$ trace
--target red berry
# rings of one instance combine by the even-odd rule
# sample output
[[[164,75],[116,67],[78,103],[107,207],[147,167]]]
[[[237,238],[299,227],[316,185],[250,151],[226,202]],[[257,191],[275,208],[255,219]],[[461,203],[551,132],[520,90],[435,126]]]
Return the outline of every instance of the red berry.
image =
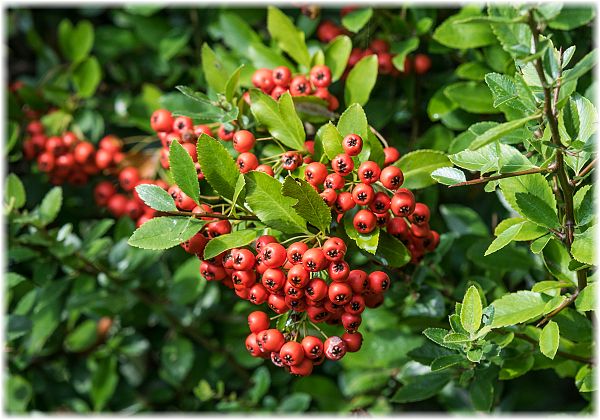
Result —
[[[55,165],[55,159],[54,157],[51,153],[45,152],[41,154],[40,154],[37,159],[38,168],[43,172],[49,172],[53,170]]]
[[[108,181],[103,181],[98,183],[94,189],[94,200],[98,206],[105,206],[110,198],[118,192],[112,183]]]
[[[235,130],[228,130],[225,125],[221,125],[218,130],[218,136],[221,140],[225,141],[229,141],[233,138]]]
[[[398,216],[407,217],[412,214],[415,209],[415,204],[416,206],[414,195],[409,190],[405,189],[400,189],[392,196],[391,203],[391,209],[394,215]]]
[[[336,336],[331,336],[325,341],[324,345],[324,349],[325,355],[328,359],[333,360],[339,360],[345,355],[346,351],[346,345],[340,337]]]
[[[352,288],[346,283],[338,282],[334,282],[329,285],[328,294],[329,300],[333,303],[337,305],[344,305],[348,303],[351,299],[353,295]]]
[[[255,305],[259,305],[267,301],[268,297],[269,297],[269,293],[263,285],[258,283],[252,286],[249,292],[248,300]]]
[[[400,159],[400,154],[398,150],[394,147],[389,146],[384,148],[384,157],[385,155],[384,165],[386,166],[390,165]]]
[[[378,62],[378,69],[380,74],[389,74],[393,72],[394,68],[394,66],[392,60],[392,55],[386,52],[382,52],[377,54]]]
[[[379,214],[386,213],[390,209],[391,203],[391,199],[386,193],[382,192],[377,192],[368,207],[375,213]]]
[[[140,179],[139,171],[133,167],[125,167],[119,174],[119,181],[122,188],[126,191],[132,191],[137,184],[139,183]]]
[[[268,94],[272,91],[275,86],[275,82],[272,76],[271,70],[264,68],[255,71],[252,77],[252,82],[255,86],[259,88],[264,92]]]
[[[292,79],[290,84],[289,91],[292,96],[305,96],[310,94],[312,90],[309,81],[306,77],[301,75],[302,76],[297,76]]]
[[[337,173],[334,172],[326,176],[325,180],[324,180],[323,184],[325,188],[330,188],[336,190],[343,188],[345,184],[345,181],[343,177]]]
[[[280,86],[276,86],[270,93],[271,97],[277,101],[279,101],[279,100],[284,93],[288,92],[288,89]]]
[[[362,270],[352,270],[349,274],[347,281],[347,283],[351,286],[352,290],[355,295],[361,294],[368,289],[369,284],[368,277],[366,272]]]
[[[307,251],[308,247],[307,243],[301,242],[295,242],[290,245],[287,249],[287,260],[293,264],[302,264],[302,258],[303,254]]]
[[[377,54],[381,53],[385,53],[389,52],[390,48],[390,46],[385,40],[379,39],[375,39],[370,43],[369,47],[371,50]]]
[[[391,190],[396,190],[402,185],[404,181],[404,177],[401,169],[395,166],[386,166],[381,172],[379,179],[383,186]]]
[[[356,156],[362,151],[363,143],[362,139],[359,135],[355,134],[350,134],[343,138],[342,146],[346,154],[350,156]]]
[[[98,149],[95,155],[95,162],[97,167],[101,170],[108,168],[111,164],[113,160],[113,154],[104,149]]]
[[[34,121],[29,122],[26,129],[28,134],[32,135],[31,136],[43,134],[44,132],[44,127],[42,123],[38,120],[34,120]]]
[[[354,294],[352,298],[345,306],[345,311],[348,313],[357,315],[363,312],[365,308],[365,303],[364,299],[361,295],[357,294]]]
[[[173,124],[173,118],[171,114],[168,110],[162,109],[154,111],[150,119],[151,123],[151,127],[154,131],[159,132],[164,132],[171,131]]]
[[[362,334],[358,332],[350,333],[346,332],[341,337],[346,346],[347,352],[355,352],[359,351],[362,345],[363,339]]]
[[[377,224],[377,219],[373,212],[364,209],[358,211],[354,217],[353,221],[353,225],[359,233],[366,234],[372,232],[375,228]]]
[[[304,267],[307,271],[312,272],[317,272],[322,270],[326,267],[327,261],[324,254],[322,250],[318,248],[311,248],[306,251],[303,256],[302,261]]]
[[[314,363],[310,360],[305,358],[299,363],[290,367],[290,373],[294,375],[301,376],[309,376],[312,372]]]
[[[233,136],[233,146],[235,150],[241,153],[248,152],[254,147],[256,140],[254,135],[250,132],[246,130],[238,130]]]
[[[285,285],[286,281],[286,276],[282,270],[277,268],[267,268],[262,275],[261,282],[265,288],[271,292],[279,291]]]
[[[302,158],[300,154],[294,151],[286,152],[282,155],[282,167],[288,171],[292,171],[298,168],[302,162]]]
[[[344,261],[334,261],[329,264],[328,270],[328,274],[332,281],[337,282],[341,282],[345,281],[348,277],[350,270],[349,265]]]
[[[287,88],[289,86],[291,79],[291,73],[290,69],[286,66],[280,66],[273,69],[272,74],[272,78],[274,82],[277,87]]]
[[[253,170],[257,168],[259,163],[257,158],[255,154],[248,152],[244,152],[246,153],[242,153],[237,157],[236,162],[241,173],[246,173]]]
[[[312,278],[307,284],[305,290],[305,294],[307,298],[313,301],[319,301],[323,299],[327,296],[328,291],[328,287],[327,283],[323,280],[319,278]]]
[[[181,133],[187,130],[193,130],[194,126],[193,127],[193,122],[191,118],[184,116],[179,116],[174,119],[173,123],[172,130],[177,133]]]
[[[259,357],[262,352],[259,346],[258,347],[257,336],[255,333],[250,333],[252,334],[248,335],[245,341],[246,348],[251,355],[255,357]]]
[[[236,249],[232,251],[231,255],[233,259],[233,268],[236,270],[249,270],[253,268],[255,264],[256,260],[254,254],[250,250],[241,248],[243,249]]]
[[[47,139],[45,145],[45,150],[49,153],[56,157],[65,153],[66,153],[67,149],[64,143],[62,138],[57,136],[52,136]]]
[[[323,200],[328,207],[332,207],[335,203],[337,198],[337,194],[335,190],[328,188],[321,192],[320,195]]]
[[[316,87],[321,88],[329,86],[331,83],[331,72],[328,66],[322,65],[317,65],[312,68],[310,72],[310,80],[312,84]]]
[[[422,203],[416,203],[413,211],[409,218],[412,223],[419,225],[427,224],[430,219],[430,212],[428,206]]]
[[[268,298],[268,304],[269,308],[278,314],[281,314],[285,312],[289,309],[285,301],[284,297],[273,294],[271,294]]]
[[[323,345],[323,341],[317,337],[308,335],[304,337],[301,343],[304,353],[305,357],[309,359],[318,359],[323,353],[324,349]]]
[[[385,292],[390,286],[390,281],[389,276],[385,273],[381,271],[375,271],[368,274],[369,284],[369,289],[376,294]]]
[[[327,168],[324,163],[316,162],[312,162],[306,166],[305,170],[305,174],[304,174],[306,181],[313,185],[318,185],[322,184],[325,180],[327,176]]]
[[[341,192],[337,197],[335,205],[335,209],[340,213],[344,213],[354,208],[356,204],[350,192]]]
[[[286,250],[284,246],[276,242],[272,242],[265,245],[262,249],[261,253],[262,261],[267,267],[272,268],[276,268],[280,267],[284,265],[287,257]]]
[[[331,237],[324,243],[322,248],[326,258],[330,261],[339,261],[343,259],[347,250],[347,246],[342,239],[335,237]]]
[[[266,164],[261,164],[256,167],[255,171],[266,173],[268,175],[272,177],[274,176],[274,172],[271,166],[270,166]]]
[[[270,243],[278,243],[277,239],[273,236],[269,235],[263,235],[259,237],[258,237],[255,242],[255,248],[258,253],[262,252],[264,246]]]
[[[206,125],[195,125],[193,129],[194,130],[194,134],[199,137],[203,134],[205,134],[211,137],[214,137],[212,131],[210,127]]]
[[[356,332],[360,325],[362,321],[361,315],[353,314],[347,312],[342,314],[341,318],[342,324],[347,332],[351,333]]]
[[[381,174],[381,170],[378,164],[372,161],[366,161],[362,163],[358,169],[358,176],[361,181],[366,184],[371,184],[379,180],[380,174]]]
[[[414,69],[416,74],[421,75],[427,73],[431,67],[431,60],[427,55],[423,54],[416,54],[414,58]]]
[[[291,341],[284,344],[280,349],[279,354],[284,364],[290,366],[297,365],[303,361],[304,357],[304,350],[301,344],[295,341]]]
[[[351,157],[347,154],[339,154],[332,160],[331,165],[332,169],[341,176],[345,176],[352,172],[354,168],[354,163]]]
[[[79,143],[75,146],[74,152],[74,158],[76,162],[80,164],[84,164],[88,162],[93,155],[95,151],[94,146],[88,142],[84,141]]]
[[[115,218],[119,218],[124,215],[126,206],[128,202],[127,197],[122,194],[114,194],[108,199],[107,203],[107,207],[109,211]]]
[[[371,203],[374,198],[375,194],[372,186],[364,183],[360,183],[355,185],[352,191],[352,195],[353,201],[357,204],[361,206],[365,206]]]
[[[122,140],[117,137],[113,135],[107,135],[100,140],[99,144],[99,148],[108,151],[112,156],[116,153],[121,152],[123,145]]]

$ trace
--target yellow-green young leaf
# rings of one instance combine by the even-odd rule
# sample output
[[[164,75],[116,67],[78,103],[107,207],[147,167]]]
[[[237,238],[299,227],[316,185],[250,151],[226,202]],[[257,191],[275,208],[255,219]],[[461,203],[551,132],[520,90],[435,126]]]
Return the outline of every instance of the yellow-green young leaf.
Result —
[[[330,68],[333,82],[337,81],[342,75],[346,67],[352,48],[352,43],[349,37],[345,35],[340,35],[334,39],[325,47],[324,56],[325,64]]]
[[[72,73],[72,78],[79,95],[83,97],[89,97],[93,95],[102,78],[102,71],[100,65],[96,57],[90,56],[76,66]]]
[[[284,196],[281,192],[281,183],[277,180],[270,176],[261,172],[252,171],[245,174],[246,184],[246,202],[259,219],[266,225],[282,232],[290,234],[299,233],[307,233],[306,222],[296,212],[292,206],[296,203],[296,199]]]
[[[420,189],[437,183],[431,176],[432,172],[439,168],[451,166],[451,163],[447,156],[444,152],[433,150],[424,149],[411,152],[404,155],[394,165],[399,167],[403,171],[405,179],[403,187],[411,189]]]
[[[228,82],[228,78],[222,63],[211,48],[205,43],[204,43],[201,50],[201,55],[202,67],[206,81],[211,88],[216,92],[223,93]]]
[[[238,167],[225,147],[220,142],[205,134],[202,134],[197,143],[198,162],[199,162],[206,180],[211,186],[216,191],[222,196],[228,199],[233,199],[240,174]]]
[[[372,54],[361,59],[352,69],[349,73],[346,79],[344,98],[347,106],[356,103],[363,105],[367,103],[371,92],[376,82],[378,71],[378,60],[376,55]]]
[[[512,239],[515,241],[529,241],[534,240],[548,233],[548,230],[524,219],[519,217],[515,217],[502,220],[496,227],[494,233],[497,237],[513,225],[522,224],[518,234]]]
[[[400,71],[404,71],[404,65],[406,60],[406,56],[410,53],[418,48],[419,44],[419,37],[412,37],[408,39],[399,42],[395,49],[396,54],[392,60],[393,65]]]
[[[39,213],[41,222],[46,225],[52,222],[57,217],[62,205],[63,196],[61,187],[53,187],[44,197],[39,207]]]
[[[256,239],[259,233],[257,230],[244,229],[216,237],[208,242],[204,251],[204,258],[208,260],[215,257],[225,251],[231,249],[246,246]]]
[[[198,204],[199,202],[199,194],[200,192],[198,178],[195,166],[192,158],[189,154],[178,141],[172,141],[169,152],[169,163],[171,172],[176,183],[181,190]]]
[[[80,21],[76,26],[73,26],[70,21],[64,19],[60,22],[58,32],[59,44],[61,51],[66,58],[76,63],[86,58],[92,48],[94,41],[94,29],[92,25],[89,21],[85,20]]]
[[[369,136],[369,127],[366,115],[361,105],[357,104],[352,104],[342,114],[339,119],[337,125],[337,129],[340,135],[344,137],[350,134],[355,134],[360,135],[364,143]]]
[[[284,51],[299,64],[307,68],[310,66],[310,55],[304,39],[304,33],[296,28],[290,18],[277,8],[271,6],[268,8],[267,21],[267,28],[272,38],[276,41],[280,48]]]
[[[312,225],[316,227],[322,232],[327,233],[329,230],[331,222],[331,210],[324,202],[317,192],[305,181],[301,179],[288,176],[284,181],[281,191],[284,196],[290,197],[297,199],[297,203],[292,206],[299,215]]]
[[[523,223],[519,223],[511,226],[505,230],[495,238],[488,248],[485,252],[484,256],[486,256],[494,252],[495,252],[509,244],[519,233],[523,226]]]
[[[342,140],[343,138],[340,134],[337,128],[330,122],[322,126],[317,133],[318,140],[321,144],[326,155],[329,160],[333,159],[335,156],[344,152],[342,145]]]
[[[595,225],[588,228],[585,232],[581,233],[576,233],[572,245],[571,252],[574,258],[578,261],[584,263],[593,265],[595,263],[594,258],[594,248],[595,250],[594,235]]]
[[[543,250],[548,243],[552,238],[552,234],[547,234],[537,239],[531,243],[530,248],[531,252],[535,253],[533,254],[538,254],[543,251]]]
[[[148,184],[141,184],[135,187],[137,194],[144,202],[147,205],[153,209],[159,211],[167,212],[172,211],[178,211],[172,196],[162,188],[156,185]]]
[[[542,330],[539,340],[539,345],[541,353],[550,359],[554,359],[559,346],[560,333],[558,324],[554,321],[550,320],[547,324]]]
[[[17,175],[12,173],[8,175],[5,184],[5,202],[10,203],[12,199],[14,208],[21,208],[25,204],[26,200],[26,194],[25,189],[21,181]]]
[[[494,308],[494,318],[491,325],[494,328],[523,323],[536,318],[543,314],[546,303],[539,293],[524,290],[513,293],[507,294],[491,303]]]
[[[463,299],[460,314],[461,324],[466,331],[472,334],[478,330],[481,323],[482,313],[482,305],[479,293],[475,286],[470,286]]]
[[[251,110],[260,125],[265,126],[273,137],[285,145],[294,150],[304,150],[305,133],[303,125],[296,112],[291,95],[287,92],[280,97],[279,102],[259,90],[254,89],[250,91],[251,105]]]
[[[476,150],[499,139],[514,130],[523,126],[530,121],[539,118],[539,112],[530,116],[500,124],[491,128],[475,138],[469,147],[470,150]]]
[[[372,16],[373,12],[372,8],[366,8],[362,9],[355,10],[349,13],[342,18],[342,25],[347,29],[355,33],[359,32],[369,21]]]
[[[575,302],[577,310],[585,312],[586,311],[596,310],[596,298],[597,282],[593,282],[588,284],[579,294]]]
[[[199,232],[206,222],[195,218],[174,216],[176,217],[156,217],[146,222],[137,229],[128,240],[129,245],[136,247],[145,249],[158,250],[168,249],[186,241]]]

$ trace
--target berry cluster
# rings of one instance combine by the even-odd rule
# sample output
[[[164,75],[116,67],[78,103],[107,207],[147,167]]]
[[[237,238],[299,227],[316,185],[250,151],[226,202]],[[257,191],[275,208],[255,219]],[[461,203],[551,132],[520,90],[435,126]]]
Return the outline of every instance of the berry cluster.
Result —
[[[353,219],[353,226],[359,233],[366,234],[370,233],[378,226],[385,229],[404,243],[411,253],[413,262],[418,262],[427,251],[433,251],[439,243],[439,234],[429,228],[430,209],[423,203],[416,203],[415,198],[411,191],[401,187],[405,179],[400,168],[391,164],[399,158],[399,152],[394,148],[385,148],[386,157],[383,169],[375,161],[364,161],[355,171],[355,162],[353,158],[362,151],[363,139],[358,134],[349,134],[342,141],[343,153],[335,156],[328,166],[320,162],[312,162],[307,165],[304,172],[305,179],[320,195],[328,206],[336,211],[339,222],[345,213],[359,207]],[[353,179],[348,179],[351,174]]]
[[[254,86],[260,89],[265,93],[270,95],[276,100],[287,91],[293,96],[307,96],[312,95],[327,101],[329,110],[334,111],[339,107],[339,102],[337,98],[329,92],[328,88],[332,81],[331,71],[328,66],[322,65],[317,65],[312,67],[308,75],[299,75],[293,76],[290,69],[286,66],[280,66],[272,70],[263,68],[255,71],[252,78],[252,82]],[[244,97],[248,100],[248,94]]]
[[[196,144],[199,137],[203,134],[213,136],[211,128],[207,125],[194,125],[191,118],[184,116],[174,117],[168,110],[162,109],[157,109],[151,116],[151,127],[157,134],[161,142],[162,146],[160,154],[160,161],[163,168],[169,169],[169,153],[170,147],[173,141],[179,142],[191,157],[195,164],[199,181],[205,178],[201,170],[200,165],[197,161],[197,155]]]
[[[36,159],[37,165],[40,171],[48,173],[51,183],[55,185],[60,185],[66,182],[75,185],[86,185],[89,177],[97,174],[106,169],[114,167],[120,163],[124,157],[122,150],[122,141],[115,136],[109,135],[100,140],[98,149],[90,142],[79,139],[73,132],[68,131],[59,136],[46,136],[43,124],[38,120],[29,121],[26,129],[27,135],[23,143],[23,152],[26,159],[31,160]]]
[[[290,320],[286,326],[287,337],[295,338],[285,343],[284,334],[276,329],[270,329],[267,314],[255,311],[249,318],[252,333],[245,342],[252,356],[270,358],[277,366],[288,366],[293,374],[309,375],[313,365],[322,363],[325,357],[337,361],[348,351],[359,351],[363,339],[358,330],[362,320],[361,315],[366,307],[373,308],[380,305],[391,283],[390,278],[382,271],[375,271],[368,274],[362,270],[351,270],[344,258],[347,250],[346,245],[340,238],[331,237],[318,247],[310,247],[304,242],[294,242],[286,248],[271,235],[263,235],[256,240],[253,248],[239,248],[228,250],[209,260],[202,260],[199,273],[208,281],[219,281],[236,292],[237,296],[257,305],[265,303],[278,315],[293,310]],[[227,220],[220,220],[206,224],[202,231],[181,245],[188,253],[202,257],[205,246],[210,239],[230,232],[231,226]],[[346,332],[341,338],[336,336],[330,337],[324,343],[316,337],[307,334],[302,341],[302,347],[295,341],[308,324],[319,331],[315,324],[322,322],[334,325],[341,324]],[[208,213],[211,207],[204,205],[191,210],[197,213]],[[178,203],[181,209],[193,207],[191,202],[188,207]]]
[[[128,166],[120,170],[118,174],[118,186],[108,180],[101,180],[94,188],[94,199],[96,204],[100,207],[105,207],[113,217],[118,218],[126,215],[136,222],[137,227],[154,217],[156,211],[145,204],[136,191],[135,187],[142,184],[153,184],[167,190],[168,186],[164,181],[160,180],[141,179],[140,173],[136,167]]]

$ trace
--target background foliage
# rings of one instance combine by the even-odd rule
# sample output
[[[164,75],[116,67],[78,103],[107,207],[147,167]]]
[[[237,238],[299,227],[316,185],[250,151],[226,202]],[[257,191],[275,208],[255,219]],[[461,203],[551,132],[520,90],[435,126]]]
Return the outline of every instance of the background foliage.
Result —
[[[524,128],[533,117],[491,137],[490,129],[534,115],[541,97],[539,83],[529,97],[519,90],[534,83],[534,75],[524,63],[532,62],[528,30],[513,7],[495,9],[470,5],[460,9],[413,7],[357,10],[341,18],[338,10],[323,10],[315,20],[295,9],[284,10],[306,37],[306,53],[285,54],[287,39],[276,39],[265,9],[165,9],[153,6],[116,9],[13,9],[8,12],[9,79],[24,85],[8,95],[9,123],[7,154],[11,175],[6,182],[5,210],[9,220],[9,272],[6,276],[7,327],[5,336],[8,365],[5,390],[8,412],[41,411],[63,412],[116,411],[131,413],[150,411],[252,411],[285,412],[366,410],[374,414],[401,411],[591,411],[592,394],[592,323],[585,313],[594,307],[593,292],[581,293],[575,306],[562,311],[542,329],[524,323],[549,313],[563,302],[560,291],[572,286],[576,271],[592,266],[589,241],[582,246],[588,253],[574,260],[558,240],[548,238],[542,252],[533,253],[527,242],[539,237],[524,231],[523,223],[555,229],[561,224],[555,213],[546,218],[534,199],[531,212],[522,200],[516,215],[489,184],[450,189],[434,181],[452,184],[466,179],[464,172],[504,173],[498,161],[514,155],[531,157],[536,167],[547,168],[556,149],[549,144],[549,135]],[[135,225],[126,217],[115,222],[92,204],[91,186],[52,188],[45,177],[22,159],[20,146],[26,111],[38,111],[49,132],[70,128],[95,143],[108,132],[133,140],[150,136],[149,116],[157,107],[201,113],[207,111],[175,90],[178,84],[205,92],[220,83],[208,69],[210,59],[202,46],[207,41],[229,75],[243,62],[239,84],[248,88],[255,68],[306,62],[323,45],[313,36],[320,20],[327,18],[347,27],[354,47],[366,48],[375,36],[390,41],[396,66],[402,68],[406,54],[427,53],[434,64],[427,75],[378,76],[371,94],[340,80],[331,89],[340,99],[362,102],[370,124],[403,153],[401,164],[409,185],[434,211],[430,226],[443,234],[440,248],[396,282],[383,306],[365,315],[364,349],[335,364],[325,364],[309,378],[296,379],[249,356],[242,343],[247,333],[246,316],[251,307],[222,288],[198,279],[199,262],[177,247],[162,254],[126,245]],[[593,157],[594,108],[591,46],[594,9],[565,7],[549,3],[535,10],[549,39],[540,55],[551,80],[562,79],[561,129],[578,156],[566,155],[569,170],[579,175]],[[482,309],[505,296],[513,296],[504,307],[496,302],[495,326],[505,327],[478,344],[474,338],[491,315]],[[548,204],[554,197],[544,178],[537,191],[528,191]],[[451,328],[471,337],[448,344],[441,331]],[[581,177],[578,210],[592,184],[588,173]],[[494,238],[520,222],[523,227],[500,245]],[[578,212],[578,228],[591,225],[594,212]],[[474,142],[494,144],[467,153]],[[509,172],[531,168],[519,160]],[[575,44],[569,65],[565,64],[566,49]],[[483,256],[493,240],[499,251]],[[515,316],[514,305],[533,311]],[[502,326],[500,311],[510,314]],[[557,64],[554,47],[562,50]],[[509,217],[521,219],[498,224]]]

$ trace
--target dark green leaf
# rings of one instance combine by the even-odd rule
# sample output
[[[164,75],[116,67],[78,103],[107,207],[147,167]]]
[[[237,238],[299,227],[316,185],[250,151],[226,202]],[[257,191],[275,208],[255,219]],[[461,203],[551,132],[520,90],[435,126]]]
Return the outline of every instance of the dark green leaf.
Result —
[[[403,172],[405,180],[403,187],[410,189],[420,189],[437,183],[431,176],[432,172],[437,169],[444,167],[451,166],[451,163],[446,154],[440,151],[423,149],[411,152],[404,155],[394,165],[400,167]]]
[[[197,143],[198,161],[200,164],[206,180],[212,187],[216,191],[222,196],[228,199],[233,199],[240,174],[238,167],[225,147],[220,142],[205,134],[202,134]]]
[[[398,403],[405,403],[425,400],[432,397],[436,394],[450,381],[451,377],[447,372],[442,372],[438,373],[429,373],[413,377],[411,380],[398,390],[394,396],[392,396],[391,401]]]
[[[379,236],[379,243],[377,247],[377,255],[382,261],[386,265],[390,267],[401,267],[407,264],[411,258],[411,254],[401,241],[384,231],[380,231]]]
[[[539,225],[551,229],[555,229],[560,226],[555,209],[551,207],[545,202],[533,194],[517,192],[515,195],[516,203],[518,207],[517,209],[522,216]]]
[[[419,45],[419,37],[412,37],[408,39],[399,42],[395,50],[395,54],[392,60],[393,65],[400,71],[404,71],[404,66],[407,55],[417,49]]]
[[[322,232],[328,233],[331,222],[331,210],[324,202],[317,192],[305,181],[301,179],[288,176],[284,181],[281,191],[283,195],[292,198],[297,199],[297,203],[292,206],[299,215],[312,225],[316,227]]]
[[[157,250],[168,249],[186,241],[199,232],[206,222],[193,218],[174,216],[176,217],[156,217],[146,222],[137,229],[131,236],[128,241],[129,245],[139,248]]]
[[[180,189],[197,203],[199,203],[199,192],[200,194],[197,172],[192,158],[185,148],[177,141],[172,141],[169,151],[169,162],[171,173],[175,181]]]

